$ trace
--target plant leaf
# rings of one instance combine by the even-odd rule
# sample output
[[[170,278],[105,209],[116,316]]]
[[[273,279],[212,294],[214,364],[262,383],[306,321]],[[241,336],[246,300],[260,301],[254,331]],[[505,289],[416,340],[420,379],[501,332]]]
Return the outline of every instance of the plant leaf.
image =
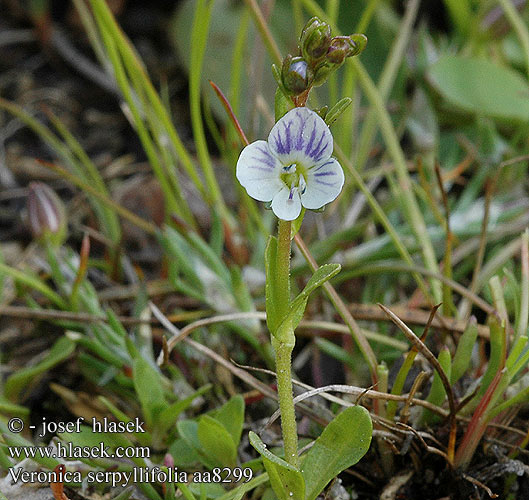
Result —
[[[327,281],[339,273],[341,269],[341,265],[335,263],[333,264],[324,264],[318,268],[310,279],[305,287],[302,291],[294,301],[303,296],[307,297],[316,289],[321,286]]]
[[[142,408],[145,421],[148,427],[152,428],[153,424],[157,419],[158,416],[167,406],[160,376],[148,362],[141,357],[137,357],[134,361],[133,368],[133,380],[135,389]]]
[[[472,352],[478,333],[477,322],[475,317],[472,317],[467,327],[459,340],[455,354],[453,359],[450,380],[452,385],[456,383],[466,371],[470,364]]]
[[[31,367],[18,370],[8,378],[5,384],[4,391],[5,397],[12,401],[18,400],[23,389],[27,387],[35,377],[49,370],[69,357],[73,352],[75,348],[75,343],[65,336],[58,339],[51,349],[47,356],[39,363]]]
[[[305,482],[302,473],[297,469],[272,453],[268,450],[257,434],[250,430],[249,437],[250,443],[258,452],[262,457],[264,465],[268,473],[271,485],[278,500],[304,500],[305,496]]]
[[[446,397],[446,391],[437,369],[434,373],[433,380],[428,396],[426,400],[434,405],[441,406]],[[441,350],[438,356],[438,361],[448,380],[451,378],[451,356],[448,349],[445,345]],[[421,422],[431,424],[439,420],[439,416],[430,411],[431,410],[424,409],[422,415]]]
[[[218,462],[210,457],[205,451],[198,437],[198,423],[194,420],[182,420],[177,422],[177,427],[179,434],[183,441],[196,455],[197,460],[204,464],[207,468],[211,469],[218,466]],[[187,459],[194,460],[193,453],[188,453]]]
[[[238,447],[241,438],[244,420],[244,413],[245,409],[244,398],[238,394],[234,396],[212,415],[213,417],[222,424],[231,436],[236,447]]]
[[[275,112],[275,120],[277,121],[285,115],[289,110],[293,109],[293,104],[291,98],[287,97],[280,86],[276,89],[275,98],[275,106],[274,104]]]
[[[166,432],[176,423],[178,416],[192,404],[195,399],[211,389],[212,385],[211,384],[207,384],[185,398],[178,401],[168,406],[162,411],[160,412],[160,416],[157,420],[157,431],[162,434]]]
[[[450,55],[441,57],[428,71],[427,76],[429,81],[442,96],[453,105],[466,111],[483,115],[502,120],[514,120],[527,122],[529,118],[529,87],[521,76],[511,69],[494,64],[484,59],[471,58]]]
[[[291,239],[293,239],[298,232],[301,227],[306,211],[305,207],[302,207],[300,214],[292,223],[291,234]]]
[[[325,119],[326,124],[330,127],[339,117],[353,102],[350,97],[344,97],[333,106],[326,114]]]
[[[339,273],[341,268],[340,264],[326,264],[318,268],[300,294],[293,300],[288,314],[284,317],[276,330],[271,330],[277,338],[281,338],[282,333],[293,331],[297,327],[303,316],[309,296],[312,292],[334,276]],[[267,269],[267,280],[269,275]],[[269,310],[267,305],[267,312]]]
[[[305,500],[314,500],[323,490],[329,482],[341,472],[359,461],[369,449],[372,435],[372,423],[368,412],[363,406],[354,406],[346,409],[334,418],[323,431],[307,454],[302,466],[302,471],[307,491]]]
[[[203,452],[218,466],[223,467],[235,467],[237,459],[237,449],[231,435],[219,421],[208,415],[204,415],[199,418],[197,434]]]

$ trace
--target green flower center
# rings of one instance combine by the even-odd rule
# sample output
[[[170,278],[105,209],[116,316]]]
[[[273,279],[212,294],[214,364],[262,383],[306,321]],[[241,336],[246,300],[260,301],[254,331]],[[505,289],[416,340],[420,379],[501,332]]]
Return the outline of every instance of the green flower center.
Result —
[[[300,194],[302,194],[305,192],[307,183],[306,180],[306,170],[303,166],[298,163],[294,163],[283,167],[281,175],[281,179],[289,189],[291,193],[291,198],[294,189],[298,189]]]

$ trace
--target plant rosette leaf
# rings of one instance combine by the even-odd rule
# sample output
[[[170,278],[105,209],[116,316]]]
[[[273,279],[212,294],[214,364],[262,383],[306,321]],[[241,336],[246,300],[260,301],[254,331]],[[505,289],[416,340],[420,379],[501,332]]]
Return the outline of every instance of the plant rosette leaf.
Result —
[[[334,418],[326,427],[310,449],[303,461],[301,471],[305,482],[306,490],[305,500],[313,500],[320,494],[330,481],[336,477],[339,473],[357,463],[368,451],[372,437],[372,422],[368,411],[363,406],[354,406],[346,409]]]
[[[244,421],[244,413],[245,409],[244,398],[238,394],[234,396],[219,409],[215,411],[212,415],[215,419],[221,423],[231,436],[236,447],[239,445],[242,433]]]
[[[305,500],[305,481],[301,472],[297,469],[269,451],[258,435],[250,430],[249,437],[250,443],[262,457],[264,466],[269,475],[270,483],[274,492],[279,500]]]
[[[158,435],[163,435],[168,432],[170,428],[174,426],[180,414],[188,408],[192,404],[195,399],[211,389],[213,385],[207,384],[199,389],[189,396],[174,403],[168,406],[163,410],[160,413],[157,423],[156,432],[157,430]]]
[[[203,452],[214,462],[216,467],[235,467],[237,462],[237,449],[232,437],[224,425],[214,418],[208,415],[204,415],[199,418],[197,432],[199,441]]]
[[[181,443],[178,445],[179,449],[185,449],[187,455],[188,461],[192,461],[196,458],[204,465],[210,469],[217,467],[229,467],[233,468],[237,462],[237,447],[232,436],[232,432],[238,433],[238,425],[227,428],[224,423],[209,415],[202,415],[197,421],[193,420],[181,420],[177,422],[177,427],[180,438],[182,439],[186,446]],[[224,418],[225,414],[220,418]]]
[[[81,448],[100,448],[102,443],[105,447],[109,447],[109,452],[114,453],[117,447],[132,447],[133,443],[128,438],[125,434],[109,432],[93,432],[93,428],[90,426],[83,425],[79,427],[79,432],[64,432],[57,434],[64,443],[72,443],[72,445]],[[91,461],[87,456],[89,462]]]
[[[215,465],[203,452],[198,436],[198,423],[194,420],[181,420],[177,422],[177,427],[179,435],[183,442],[196,454],[196,458],[208,468],[213,468]],[[190,458],[194,458],[192,453],[189,453]]]

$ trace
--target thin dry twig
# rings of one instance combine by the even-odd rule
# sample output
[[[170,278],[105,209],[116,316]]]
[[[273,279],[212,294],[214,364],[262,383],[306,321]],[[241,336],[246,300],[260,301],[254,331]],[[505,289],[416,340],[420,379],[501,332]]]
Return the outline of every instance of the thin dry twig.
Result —
[[[491,202],[498,175],[497,175],[487,180],[485,188],[485,198],[484,211],[479,242],[479,246],[470,286],[470,290],[473,294],[477,292],[479,274],[481,270],[484,258],[487,241],[487,236]],[[460,313],[463,318],[467,318],[470,314],[470,302],[466,300],[461,303]]]
[[[406,423],[410,415],[409,408],[413,399],[415,394],[426,380],[427,374],[426,372],[422,371],[415,379],[404,405],[400,413],[401,423]]]
[[[399,427],[401,427],[416,436],[428,452],[436,454],[443,457],[449,464],[450,462],[448,455],[444,452],[434,447],[428,445],[423,438],[419,432],[412,427],[405,424],[399,421],[396,425]]]
[[[448,462],[453,463],[456,436],[457,429],[456,422],[456,412],[455,401],[451,385],[444,371],[431,351],[427,347],[413,332],[407,325],[403,322],[390,310],[381,304],[379,305],[406,336],[419,350],[431,364],[438,373],[446,393],[449,405],[449,415],[450,431],[448,451]]]
[[[23,319],[49,321],[72,321],[82,323],[91,323],[108,322],[107,316],[101,316],[88,313],[67,311],[48,309],[35,309],[30,307],[18,306],[0,305],[0,318],[1,316]],[[195,319],[201,315],[207,314],[211,311],[190,311],[171,315],[170,317],[171,321],[176,322],[187,321]],[[146,319],[124,316],[118,316],[118,320],[125,325],[151,324],[155,325],[160,323],[157,319]]]
[[[350,311],[357,320],[363,320],[388,321],[387,315],[377,306],[369,304],[354,303],[350,303],[348,307]],[[417,309],[411,309],[397,306],[393,306],[392,309],[406,324],[421,325],[426,325],[430,314],[425,311]],[[436,314],[431,323],[432,327],[442,328],[448,331],[462,333],[466,330],[468,322]],[[489,326],[478,324],[478,335],[486,339],[490,338]]]
[[[462,473],[462,477],[469,482],[485,490],[491,499],[492,498],[498,498],[498,495],[492,492],[492,490],[484,484],[478,480],[464,473]]]

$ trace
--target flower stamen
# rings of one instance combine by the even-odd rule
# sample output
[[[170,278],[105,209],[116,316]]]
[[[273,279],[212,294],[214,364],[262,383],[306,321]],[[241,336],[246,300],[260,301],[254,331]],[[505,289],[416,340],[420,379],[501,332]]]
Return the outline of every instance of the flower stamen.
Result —
[[[307,185],[306,180],[304,175],[303,174],[299,176],[299,180],[298,184],[299,188],[301,194],[304,194],[307,188]]]

